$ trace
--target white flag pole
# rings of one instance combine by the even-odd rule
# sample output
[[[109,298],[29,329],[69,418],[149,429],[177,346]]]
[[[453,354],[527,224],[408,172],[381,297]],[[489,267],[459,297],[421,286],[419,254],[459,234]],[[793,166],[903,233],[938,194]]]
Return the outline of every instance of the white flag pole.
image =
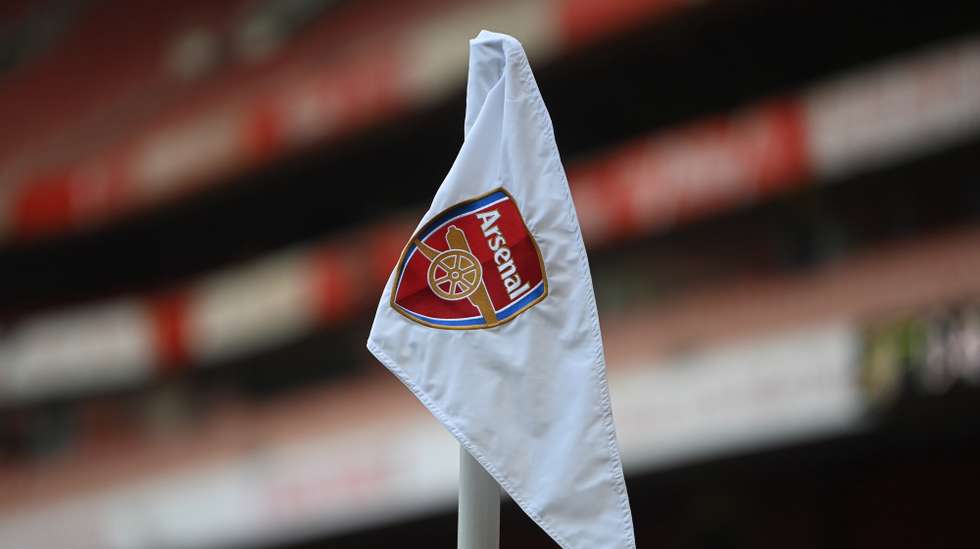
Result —
[[[459,464],[459,492],[457,549],[499,549],[499,542],[500,489],[497,483],[486,471],[464,448],[460,445]]]

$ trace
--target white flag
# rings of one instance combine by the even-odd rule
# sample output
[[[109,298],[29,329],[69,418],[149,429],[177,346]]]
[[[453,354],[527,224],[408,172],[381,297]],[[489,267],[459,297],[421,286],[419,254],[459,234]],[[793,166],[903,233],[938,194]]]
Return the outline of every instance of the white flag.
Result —
[[[413,238],[409,241],[384,291],[368,341],[368,349],[403,382],[537,524],[564,548],[635,548],[631,514],[618,451],[606,380],[602,343],[587,256],[549,117],[520,42],[510,36],[484,31],[471,41],[464,144]]]

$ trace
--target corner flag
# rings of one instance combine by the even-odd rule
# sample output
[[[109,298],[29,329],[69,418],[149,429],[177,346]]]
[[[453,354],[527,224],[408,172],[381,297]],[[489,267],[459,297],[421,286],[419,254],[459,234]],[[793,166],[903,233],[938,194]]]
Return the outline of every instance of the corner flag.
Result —
[[[464,144],[418,228],[406,246],[382,296],[368,341],[368,349],[397,376],[538,525],[565,549],[635,548],[633,527],[610,406],[600,331],[586,252],[548,114],[520,43],[510,36],[483,31],[471,41]]]

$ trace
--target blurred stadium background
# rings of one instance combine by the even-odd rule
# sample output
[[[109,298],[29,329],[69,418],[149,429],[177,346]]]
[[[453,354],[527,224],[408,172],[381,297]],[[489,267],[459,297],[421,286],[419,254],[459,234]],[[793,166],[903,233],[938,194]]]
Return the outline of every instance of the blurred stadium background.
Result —
[[[513,34],[524,42],[554,122],[590,253],[607,351],[610,382],[640,546],[661,548],[910,547],[973,546],[980,453],[980,8],[976,1],[586,0],[477,1],[271,0],[11,0],[0,6],[0,546],[14,548],[346,548],[455,546],[455,442],[363,348],[373,309],[391,266],[461,145],[467,40],[483,27]],[[554,546],[514,505],[504,504],[503,547]]]

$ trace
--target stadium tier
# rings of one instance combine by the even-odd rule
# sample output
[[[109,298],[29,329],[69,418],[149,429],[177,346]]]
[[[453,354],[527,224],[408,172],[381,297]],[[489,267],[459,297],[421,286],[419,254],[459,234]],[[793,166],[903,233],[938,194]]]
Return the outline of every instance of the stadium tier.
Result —
[[[416,517],[450,506],[455,493],[455,444],[396,380],[376,377],[344,381],[302,392],[271,408],[223,406],[194,428],[165,435],[131,430],[113,444],[90,446],[73,461],[38,469],[31,465],[0,469],[0,539],[18,541],[18,546],[58,547],[83,535],[109,547],[117,537],[141,536],[138,546],[172,545],[191,540],[197,547],[221,547],[247,540],[288,540],[336,534]],[[898,363],[874,364],[860,360],[874,342],[866,332],[885,321],[935,314],[941,304],[974,304],[980,293],[980,233],[976,229],[882,248],[838,265],[804,274],[747,281],[734,291],[728,284],[676,299],[654,310],[641,309],[610,317],[604,324],[615,412],[627,474],[641,474],[716,455],[866,430],[869,415],[901,380],[897,371],[883,376],[872,368],[905,368]],[[680,351],[690,341],[699,341],[698,350]],[[980,357],[976,349],[968,365]]]
[[[23,239],[85,226],[232,179],[228,176],[269,163],[291,152],[338,137],[442,98],[465,80],[466,41],[479,26],[507,25],[520,35],[532,56],[544,60],[692,4],[687,0],[639,0],[593,3],[578,0],[361,2],[327,8],[330,17],[313,18],[303,37],[280,50],[275,36],[266,37],[256,46],[247,41],[249,29],[279,15],[275,7],[252,7],[240,0],[225,0],[204,6],[191,1],[167,4],[167,24],[160,24],[160,10],[128,2],[114,2],[89,15],[46,62],[31,66],[0,93],[0,116],[14,128],[0,146],[3,191],[0,195],[0,238]],[[125,32],[146,33],[137,50],[119,56],[110,40]],[[80,80],[85,84],[66,100],[59,92],[66,86],[77,86]]]

